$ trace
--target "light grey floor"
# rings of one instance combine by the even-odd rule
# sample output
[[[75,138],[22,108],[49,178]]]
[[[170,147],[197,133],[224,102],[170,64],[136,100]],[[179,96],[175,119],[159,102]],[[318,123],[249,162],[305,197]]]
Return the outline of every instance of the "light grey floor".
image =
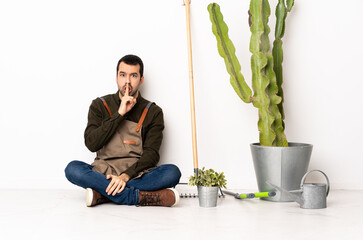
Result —
[[[238,200],[228,196],[218,200],[217,208],[200,208],[196,198],[182,199],[179,205],[174,208],[121,206],[109,203],[89,208],[85,207],[85,191],[81,189],[74,190],[1,190],[0,207],[0,239],[164,239],[363,239],[363,203],[362,205],[363,191],[332,190],[328,198],[328,208],[319,210],[310,210],[300,209],[297,203],[274,203],[256,199],[250,200]],[[194,192],[194,188],[182,186],[178,188],[180,192]]]

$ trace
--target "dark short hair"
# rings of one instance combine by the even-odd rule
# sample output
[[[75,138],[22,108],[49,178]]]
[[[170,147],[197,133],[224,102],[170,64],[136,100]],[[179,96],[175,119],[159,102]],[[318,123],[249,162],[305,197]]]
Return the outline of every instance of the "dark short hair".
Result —
[[[144,66],[142,60],[138,56],[129,54],[121,58],[118,62],[117,66],[117,70],[116,74],[118,74],[119,68],[120,63],[123,62],[129,65],[139,65],[140,67],[139,72],[141,77],[143,76]]]

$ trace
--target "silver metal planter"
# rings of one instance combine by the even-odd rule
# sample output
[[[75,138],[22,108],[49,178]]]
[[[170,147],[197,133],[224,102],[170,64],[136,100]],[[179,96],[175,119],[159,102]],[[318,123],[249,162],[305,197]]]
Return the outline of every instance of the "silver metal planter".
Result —
[[[311,144],[297,143],[289,143],[289,147],[268,147],[262,146],[258,143],[250,144],[252,154],[258,187],[260,192],[270,191],[274,189],[265,182],[268,181],[286,190],[294,190],[300,188],[300,182],[305,173],[307,172],[313,147]],[[276,196],[268,198],[261,198],[264,200],[282,202],[289,202],[293,201],[288,195],[277,191]]]
[[[199,199],[199,206],[202,207],[216,207],[217,203],[218,195],[218,191],[219,187],[211,187],[197,186]]]

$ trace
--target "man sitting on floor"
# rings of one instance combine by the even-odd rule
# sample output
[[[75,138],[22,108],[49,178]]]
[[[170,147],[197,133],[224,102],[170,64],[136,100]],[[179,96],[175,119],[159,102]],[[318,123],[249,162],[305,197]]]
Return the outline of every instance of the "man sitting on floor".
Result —
[[[86,147],[93,152],[97,152],[96,157],[92,165],[79,161],[73,161],[68,164],[65,170],[65,175],[70,182],[86,189],[86,202],[89,207],[98,204],[111,201],[119,204],[149,206],[175,206],[179,200],[179,195],[173,187],[178,184],[181,174],[177,166],[170,164],[156,166],[159,160],[159,151],[162,140],[164,125],[163,114],[160,107],[142,97],[139,90],[144,81],[142,60],[134,55],[126,55],[118,61],[116,80],[119,90],[114,94],[110,94],[93,100],[88,112],[88,123],[84,134]]]

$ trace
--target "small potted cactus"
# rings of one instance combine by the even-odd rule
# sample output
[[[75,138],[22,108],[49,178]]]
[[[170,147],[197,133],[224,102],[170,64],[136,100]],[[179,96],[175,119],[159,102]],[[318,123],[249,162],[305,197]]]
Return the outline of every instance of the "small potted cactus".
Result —
[[[269,37],[270,29],[268,23],[270,12],[269,0],[250,0],[250,8],[247,15],[251,33],[250,44],[252,76],[252,91],[245,81],[241,71],[241,67],[236,55],[234,46],[228,35],[228,28],[224,20],[218,4],[214,3],[209,4],[208,9],[212,25],[212,29],[217,41],[218,51],[220,55],[224,59],[227,70],[230,76],[230,82],[239,97],[246,103],[252,103],[254,107],[258,108],[259,119],[258,124],[259,136],[260,142],[251,144],[251,148],[259,191],[270,191],[271,187],[266,184],[267,179],[277,185],[291,190],[299,188],[300,180],[307,170],[309,163],[312,149],[312,145],[299,143],[289,143],[286,138],[285,133],[282,84],[283,80],[282,63],[283,59],[282,40],[285,30],[285,22],[288,12],[290,12],[294,4],[294,0],[279,0],[275,12],[276,17],[275,36],[272,51],[270,49],[270,42]],[[279,194],[272,198],[264,199],[274,201],[291,201],[288,197]]]
[[[219,188],[226,188],[226,180],[223,172],[220,173],[216,172],[212,169],[205,170],[205,166],[201,169],[198,169],[198,174],[195,174],[189,178],[189,185],[193,186],[197,186],[198,191],[199,203],[200,207],[214,207],[217,205],[218,191]]]

